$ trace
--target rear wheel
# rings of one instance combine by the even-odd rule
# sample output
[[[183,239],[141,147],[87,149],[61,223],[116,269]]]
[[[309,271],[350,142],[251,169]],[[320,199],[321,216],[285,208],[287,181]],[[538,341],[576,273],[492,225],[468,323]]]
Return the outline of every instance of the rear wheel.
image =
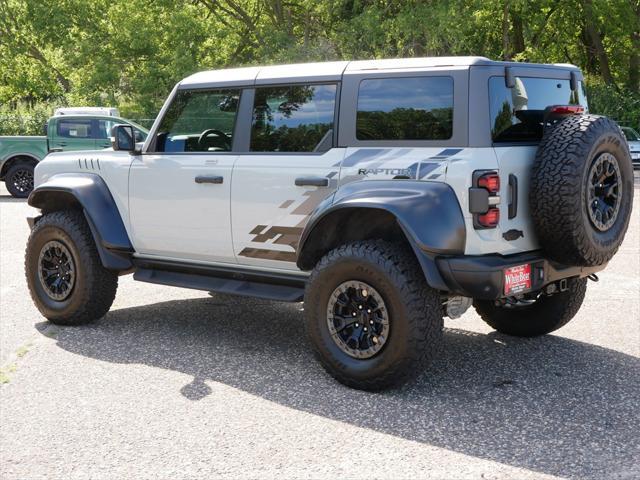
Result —
[[[31,163],[21,161],[16,163],[9,168],[5,177],[5,184],[7,189],[12,196],[19,198],[24,198],[28,197],[34,187],[34,165]]]
[[[572,278],[568,280],[566,291],[547,296],[543,295],[531,300],[521,300],[515,303],[509,303],[502,305],[496,305],[494,301],[477,300],[473,303],[477,312],[486,323],[499,332],[513,336],[528,337],[543,335],[555,331],[568,323],[580,309],[586,293],[587,279]]]
[[[60,211],[44,215],[34,227],[28,240],[25,259],[25,271],[30,294],[37,308],[51,322],[62,325],[76,325],[86,323],[104,316],[108,311],[114,299],[117,287],[118,277],[117,273],[104,268],[99,257],[90,229],[82,213],[78,211]]]
[[[401,246],[381,241],[361,241],[338,247],[323,257],[314,270],[308,282],[305,297],[305,313],[309,338],[317,358],[331,375],[345,385],[364,390],[379,390],[400,384],[416,373],[433,357],[439,346],[443,327],[443,316],[440,295],[428,286],[411,252]]]

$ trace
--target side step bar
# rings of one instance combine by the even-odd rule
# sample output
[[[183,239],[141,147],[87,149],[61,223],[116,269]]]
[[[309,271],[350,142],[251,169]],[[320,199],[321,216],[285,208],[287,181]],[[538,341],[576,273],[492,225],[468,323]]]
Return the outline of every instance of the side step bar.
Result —
[[[295,275],[258,273],[240,269],[211,267],[199,265],[154,261],[134,259],[137,268],[134,274],[134,279],[145,282],[186,288],[289,302],[297,302],[302,301],[304,295],[305,279]]]

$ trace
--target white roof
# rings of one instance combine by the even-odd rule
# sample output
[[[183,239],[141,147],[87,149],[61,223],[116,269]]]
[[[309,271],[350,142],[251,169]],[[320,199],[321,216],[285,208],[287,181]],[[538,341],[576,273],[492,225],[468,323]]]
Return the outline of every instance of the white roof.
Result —
[[[346,72],[370,70],[404,69],[411,68],[448,67],[469,66],[478,64],[493,63],[490,59],[483,57],[459,56],[457,57],[425,57],[397,59],[367,60],[349,62]]]
[[[202,87],[236,85],[273,84],[289,82],[293,79],[303,81],[324,81],[339,80],[344,73],[351,73],[372,70],[388,70],[420,68],[455,67],[463,68],[474,65],[497,66],[514,66],[527,67],[544,65],[536,64],[495,61],[479,56],[460,56],[458,57],[434,57],[328,62],[251,67],[204,71],[191,75],[180,82],[179,87]],[[556,67],[573,68],[577,67],[559,63]]]
[[[61,107],[54,110],[54,116],[71,115],[96,115],[115,116],[119,116],[119,111],[117,108],[109,107]]]

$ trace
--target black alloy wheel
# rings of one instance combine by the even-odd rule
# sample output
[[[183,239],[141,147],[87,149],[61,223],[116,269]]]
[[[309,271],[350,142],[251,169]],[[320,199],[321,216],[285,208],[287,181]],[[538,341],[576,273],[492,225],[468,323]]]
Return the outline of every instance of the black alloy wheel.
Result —
[[[68,248],[61,241],[53,240],[46,243],[41,250],[38,261],[39,267],[38,276],[42,286],[47,295],[54,300],[59,301],[63,301],[72,293],[75,283],[76,271],[73,258]]]
[[[333,292],[330,297],[327,308],[327,324],[331,335],[334,341],[343,352],[354,358],[370,358],[377,354],[384,346],[389,336],[389,315],[382,297],[373,287],[361,281],[352,280],[340,284]]]
[[[593,225],[600,231],[604,232],[610,229],[617,219],[622,197],[622,186],[620,170],[616,157],[609,153],[604,153],[595,159],[590,169],[588,179],[588,209],[589,217]]]

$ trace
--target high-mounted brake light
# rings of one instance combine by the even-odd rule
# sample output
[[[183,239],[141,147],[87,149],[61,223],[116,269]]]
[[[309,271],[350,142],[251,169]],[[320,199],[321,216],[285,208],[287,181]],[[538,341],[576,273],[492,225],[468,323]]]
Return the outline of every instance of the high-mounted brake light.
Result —
[[[500,218],[500,211],[497,207],[492,207],[484,214],[479,214],[476,219],[478,224],[486,228],[494,228],[498,225]]]
[[[478,178],[477,183],[477,187],[484,188],[489,191],[490,194],[493,195],[498,193],[500,189],[500,178],[498,174],[494,172],[482,175]]]
[[[549,112],[553,114],[564,115],[580,115],[585,112],[585,108],[580,105],[557,105],[550,107]]]

